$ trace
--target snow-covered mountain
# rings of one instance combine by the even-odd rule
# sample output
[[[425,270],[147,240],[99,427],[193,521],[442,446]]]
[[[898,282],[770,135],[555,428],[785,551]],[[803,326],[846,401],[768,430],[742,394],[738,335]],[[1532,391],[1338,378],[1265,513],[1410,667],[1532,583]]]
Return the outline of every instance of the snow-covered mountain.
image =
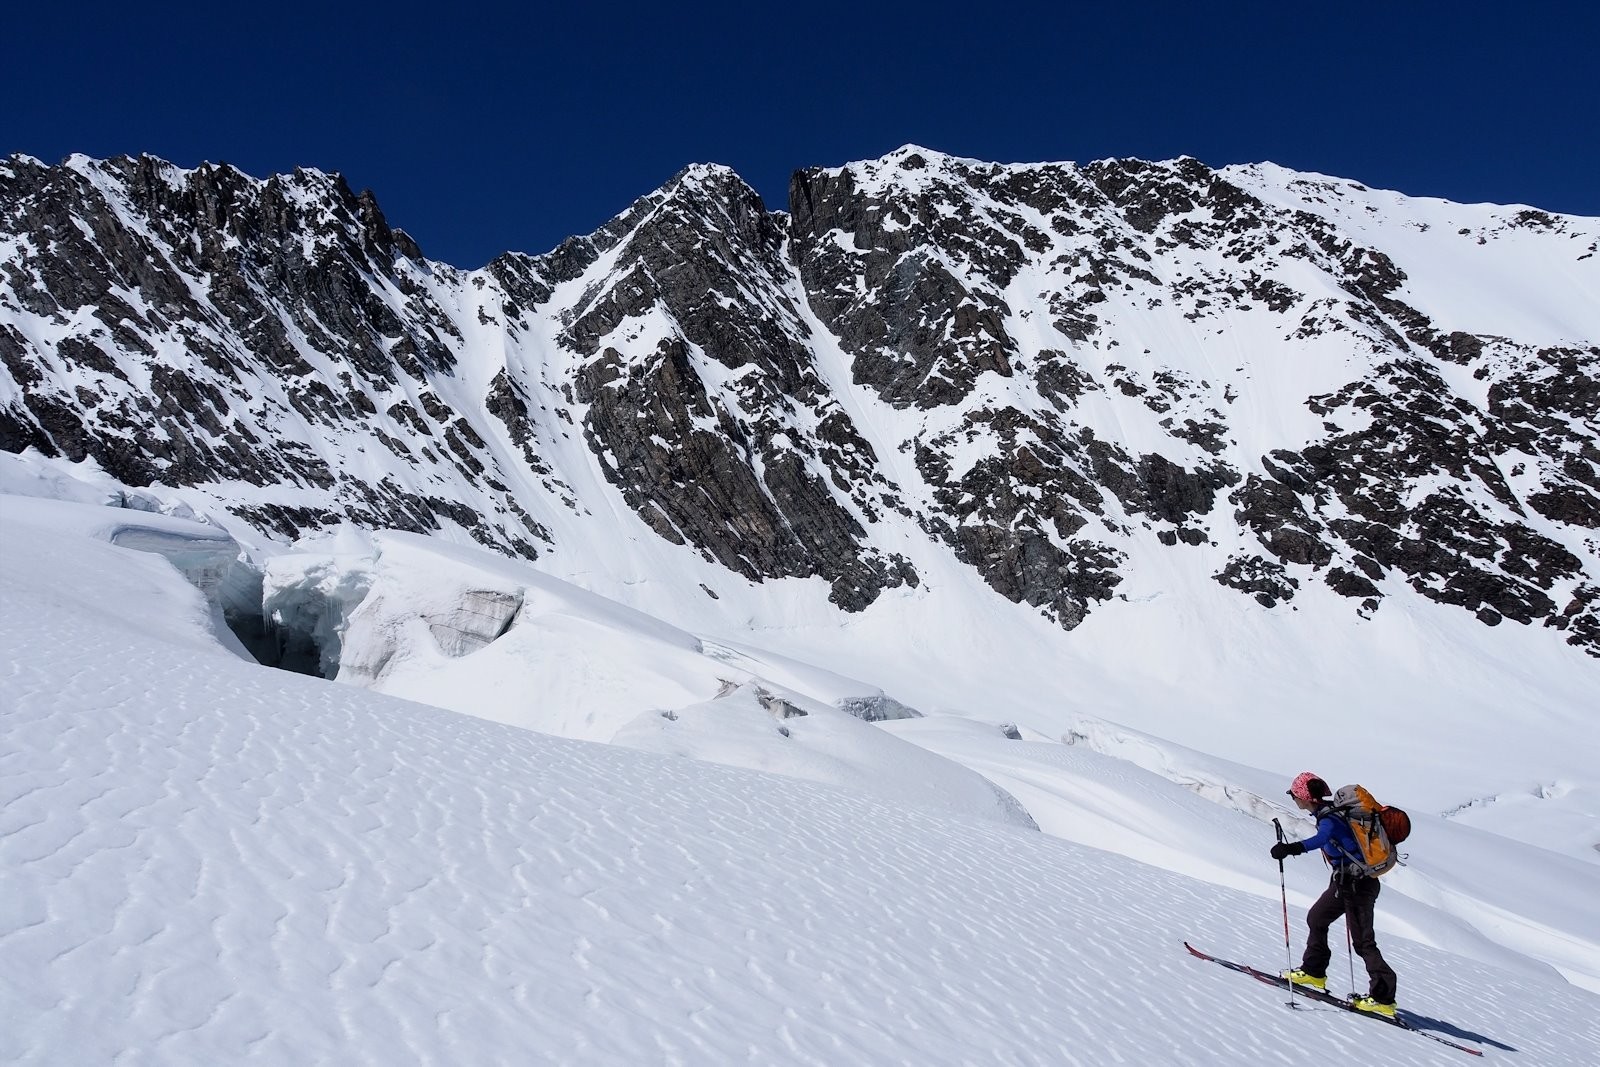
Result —
[[[1457,1052],[1347,1016],[1282,1018],[1268,989],[1180,954],[1183,935],[1272,970],[1284,956],[1275,865],[1264,857],[1287,779],[1308,767],[1408,808],[1418,828],[1409,865],[1385,877],[1378,927],[1402,977],[1401,1005],[1442,1032],[1530,1063],[1582,1062],[1599,1048],[1600,892],[1600,220],[1422,200],[1266,165],[1212,170],[1194,161],[997,166],[907,147],[880,160],[796,174],[788,213],[773,213],[725,167],[692,166],[592,235],[469,271],[434,262],[337,177],[306,171],[257,181],[225,166],[185,171],[153,159],[0,162],[0,776],[4,774],[0,964],[0,1058],[30,1062],[295,1060],[616,1063],[1049,1063],[1278,1061],[1318,1049],[1399,1063],[1454,1062]],[[1304,909],[1326,876],[1309,860],[1289,865],[1290,908]]]
[[[1450,603],[1491,627],[1512,619],[1600,655],[1600,257],[1600,222],[1523,208],[1450,205],[1265,165],[1213,170],[1194,160],[998,166],[907,147],[880,160],[795,174],[788,213],[774,213],[729,169],[693,165],[596,232],[539,257],[511,253],[474,272],[433,262],[338,177],[307,170],[257,181],[226,165],[185,171],[149,157],[47,164],[15,156],[0,166],[0,447],[95,461],[126,484],[173,486],[183,499],[279,539],[345,521],[473,539],[575,576],[647,539],[681,547],[658,557],[695,574],[681,594],[786,578],[821,580],[846,612],[935,580],[953,559],[1001,596],[1071,628],[1161,570],[1177,571],[1282,610],[1325,588],[1344,599],[1350,627],[1397,599]]]

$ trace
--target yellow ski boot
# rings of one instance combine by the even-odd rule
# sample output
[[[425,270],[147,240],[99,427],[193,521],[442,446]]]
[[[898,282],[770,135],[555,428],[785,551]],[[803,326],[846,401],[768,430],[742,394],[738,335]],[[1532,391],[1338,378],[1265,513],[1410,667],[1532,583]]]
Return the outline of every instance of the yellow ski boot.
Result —
[[[1282,977],[1292,985],[1320,992],[1326,992],[1326,978],[1314,976],[1299,968],[1282,973]]]
[[[1362,996],[1352,999],[1351,1006],[1356,1010],[1373,1014],[1389,1019],[1395,1019],[1397,1014],[1396,1004],[1390,1003],[1383,1003],[1375,1000],[1369,996]]]

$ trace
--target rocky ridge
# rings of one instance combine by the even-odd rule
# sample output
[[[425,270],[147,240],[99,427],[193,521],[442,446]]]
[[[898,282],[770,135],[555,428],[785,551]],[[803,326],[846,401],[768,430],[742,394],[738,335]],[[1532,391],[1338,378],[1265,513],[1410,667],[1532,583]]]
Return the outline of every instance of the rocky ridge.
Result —
[[[1214,170],[1192,159],[1000,166],[907,147],[880,160],[795,174],[787,213],[772,212],[726,167],[692,166],[601,228],[538,257],[511,253],[474,272],[431,261],[367,194],[314,170],[257,180],[224,165],[184,170],[152,158],[0,164],[0,447],[96,461],[128,485],[180,487],[279,539],[345,521],[466,537],[530,559],[555,551],[593,524],[624,521],[749,581],[818,577],[847,611],[923,581],[917,562],[945,554],[977,572],[996,593],[1074,628],[1154,553],[1170,553],[1268,608],[1283,610],[1316,582],[1370,616],[1391,595],[1416,595],[1469,610],[1483,622],[1539,625],[1600,656],[1600,222],[1533,211],[1415,200],[1267,166]],[[1547,287],[1504,284],[1543,269]],[[1534,308],[1503,292],[1543,294]]]

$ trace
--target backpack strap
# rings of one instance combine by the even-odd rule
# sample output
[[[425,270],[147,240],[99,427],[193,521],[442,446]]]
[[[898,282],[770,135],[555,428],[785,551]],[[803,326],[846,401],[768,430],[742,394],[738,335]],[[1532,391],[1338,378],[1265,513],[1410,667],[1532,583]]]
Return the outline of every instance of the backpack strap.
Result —
[[[1370,871],[1364,856],[1352,854],[1336,836],[1331,839],[1331,843],[1339,854],[1340,859],[1338,863],[1330,862],[1334,878],[1349,877],[1351,873],[1363,877],[1371,877]],[[1349,832],[1351,814],[1349,808],[1333,805],[1330,797],[1316,813],[1319,820],[1327,814],[1341,819]]]

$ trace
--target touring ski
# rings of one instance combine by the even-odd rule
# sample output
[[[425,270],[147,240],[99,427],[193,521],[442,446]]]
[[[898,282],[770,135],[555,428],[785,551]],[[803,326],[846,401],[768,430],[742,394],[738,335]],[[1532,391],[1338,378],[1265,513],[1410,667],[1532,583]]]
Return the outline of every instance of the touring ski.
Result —
[[[1295,997],[1301,997],[1332,1006],[1406,1030],[1475,1056],[1483,1056],[1481,1050],[1457,1043],[1407,1021],[1403,1015],[1389,1018],[1356,1009],[1350,1001],[1344,1000],[1326,992],[1293,986],[1285,978],[1246,965],[1207,954],[1184,942],[1184,946],[1193,956],[1249,976],[1268,985],[1291,991]]]

